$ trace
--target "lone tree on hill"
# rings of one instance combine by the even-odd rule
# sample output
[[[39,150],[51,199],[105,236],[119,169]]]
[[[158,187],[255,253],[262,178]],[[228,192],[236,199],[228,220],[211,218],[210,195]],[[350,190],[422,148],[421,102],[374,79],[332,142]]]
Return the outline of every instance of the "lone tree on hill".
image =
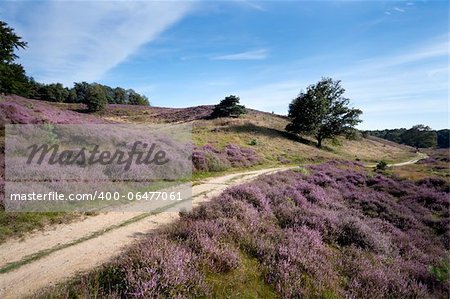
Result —
[[[293,100],[289,106],[289,117],[292,121],[286,127],[287,132],[302,133],[312,135],[317,139],[317,146],[321,147],[323,140],[345,134],[348,138],[354,131],[354,126],[361,122],[358,115],[363,114],[361,110],[348,107],[349,102],[348,98],[343,97],[345,90],[340,84],[340,80],[335,81],[330,78],[323,78],[317,83],[307,87],[306,92],[302,92]]]
[[[236,96],[232,95],[229,96],[224,98],[219,104],[215,106],[213,111],[211,115],[212,118],[227,117],[237,117],[240,115],[245,114],[247,113],[247,109],[243,105],[239,105],[240,98]]]

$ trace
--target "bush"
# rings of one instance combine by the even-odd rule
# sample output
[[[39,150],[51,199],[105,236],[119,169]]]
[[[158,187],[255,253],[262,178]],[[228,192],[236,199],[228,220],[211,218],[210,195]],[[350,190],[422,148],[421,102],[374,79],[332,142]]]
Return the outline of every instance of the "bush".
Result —
[[[377,163],[376,168],[378,170],[384,170],[386,169],[388,164],[384,161],[379,161],[381,162]]]
[[[211,115],[211,118],[227,117],[238,117],[243,114],[247,113],[246,107],[242,105],[238,105],[240,100],[238,96],[230,95],[224,99],[217,105],[215,106],[213,111]]]

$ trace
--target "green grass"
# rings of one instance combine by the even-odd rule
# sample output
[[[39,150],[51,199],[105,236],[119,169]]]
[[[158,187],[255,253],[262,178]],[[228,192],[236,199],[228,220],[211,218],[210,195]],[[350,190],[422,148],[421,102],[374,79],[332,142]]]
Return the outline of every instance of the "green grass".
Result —
[[[347,140],[341,137],[336,140],[326,140],[321,150],[316,147],[316,142],[313,138],[306,136],[299,136],[285,132],[284,128],[288,122],[284,119],[273,116],[250,114],[237,119],[231,119],[199,120],[194,122],[192,138],[195,145],[200,146],[207,144],[211,145],[220,150],[229,144],[236,144],[242,147],[251,147],[262,159],[262,165],[281,165],[280,160],[286,160],[290,163],[301,163],[334,159],[358,160],[364,163],[370,163],[377,162],[382,159],[390,163],[398,161],[404,161],[416,156],[407,147],[381,143],[376,140],[362,138],[358,140]]]
[[[31,212],[5,212],[4,210],[0,210],[0,243],[4,242],[7,239],[13,237],[21,237],[26,233],[36,229],[41,229],[48,225],[64,223],[72,221],[86,215],[81,213],[46,212],[45,213]]]
[[[273,287],[265,282],[262,269],[258,261],[243,254],[241,254],[240,259],[241,264],[238,268],[226,273],[206,273],[205,281],[211,290],[211,298],[279,298]]]

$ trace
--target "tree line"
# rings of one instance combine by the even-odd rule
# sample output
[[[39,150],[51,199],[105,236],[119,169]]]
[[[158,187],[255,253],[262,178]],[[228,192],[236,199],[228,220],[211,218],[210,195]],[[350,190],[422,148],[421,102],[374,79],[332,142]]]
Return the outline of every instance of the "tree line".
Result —
[[[27,76],[26,72],[22,65],[16,62],[17,56],[14,52],[19,49],[26,49],[27,43],[21,39],[7,23],[0,21],[0,93],[7,94],[14,94],[28,98],[53,102],[76,103],[85,103],[89,111],[97,111],[103,109],[108,104],[150,105],[147,97],[141,95],[132,89],[126,89],[119,87],[113,88],[109,86],[96,83],[79,82],[74,84],[71,88],[65,87],[60,83],[45,84],[37,82],[31,77]]]
[[[450,129],[432,130],[429,126],[421,125],[416,125],[409,129],[404,128],[396,129],[374,130],[370,130],[362,132],[365,136],[369,135],[389,140],[397,143],[404,144],[418,148],[431,148],[429,147],[450,148],[449,136],[450,137]]]

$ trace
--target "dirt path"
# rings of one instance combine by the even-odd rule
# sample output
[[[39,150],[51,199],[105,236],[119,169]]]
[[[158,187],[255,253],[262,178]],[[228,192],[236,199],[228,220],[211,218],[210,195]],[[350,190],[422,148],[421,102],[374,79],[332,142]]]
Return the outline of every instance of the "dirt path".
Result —
[[[414,164],[423,159],[428,158],[428,155],[418,152],[420,153],[417,153],[416,157],[410,160],[403,162],[388,164],[387,167],[398,167],[407,165]],[[366,167],[376,167],[376,164],[367,164]]]
[[[423,153],[417,153],[417,156],[414,158],[408,161],[399,163],[389,164],[388,163],[388,167],[394,167],[403,166],[407,165],[414,164],[423,159],[428,158],[428,155],[427,155]]]
[[[42,288],[66,280],[80,272],[87,271],[108,261],[120,254],[123,249],[143,234],[151,230],[178,218],[178,212],[165,212],[152,215],[140,212],[109,212],[86,218],[82,221],[66,224],[56,225],[50,230],[29,235],[24,241],[12,240],[0,245],[0,298],[20,298],[32,294]],[[228,187],[250,181],[258,176],[288,169],[293,167],[280,167],[260,170],[236,173],[206,180],[197,185],[193,186],[193,207],[219,194]]]

